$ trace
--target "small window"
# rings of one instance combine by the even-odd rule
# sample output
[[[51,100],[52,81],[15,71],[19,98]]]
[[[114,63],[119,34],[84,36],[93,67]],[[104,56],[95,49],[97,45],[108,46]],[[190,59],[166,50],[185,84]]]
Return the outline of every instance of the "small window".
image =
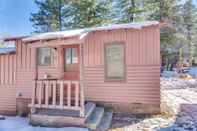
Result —
[[[77,64],[78,62],[78,57],[77,48],[66,48],[65,51],[64,55],[65,54],[66,55],[65,57],[66,61],[65,59],[66,64]]]
[[[52,62],[52,54],[51,56],[52,52],[51,48],[39,48],[37,49],[38,61],[38,65],[43,66],[50,66]]]
[[[65,71],[76,71],[78,63],[78,48],[65,48],[64,51],[64,67]]]
[[[117,42],[114,43],[106,44],[105,49],[105,71],[106,79],[109,80],[124,80],[125,77],[124,56],[125,58],[124,53],[125,53],[124,50],[124,44]]]

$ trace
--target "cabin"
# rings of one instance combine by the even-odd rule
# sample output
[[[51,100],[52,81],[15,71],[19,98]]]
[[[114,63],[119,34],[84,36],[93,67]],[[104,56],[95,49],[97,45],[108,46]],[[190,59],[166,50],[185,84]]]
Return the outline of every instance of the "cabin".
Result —
[[[156,21],[149,21],[145,22],[120,24],[90,28],[53,32],[36,34],[29,36],[5,38],[5,42],[15,42],[15,49],[0,52],[0,114],[13,115],[17,113],[24,112],[30,113],[30,123],[34,125],[53,126],[58,126],[73,125],[84,126],[84,124],[92,129],[97,129],[100,122],[106,123],[101,118],[108,118],[110,121],[113,113],[131,113],[156,114],[160,112],[160,23]]]

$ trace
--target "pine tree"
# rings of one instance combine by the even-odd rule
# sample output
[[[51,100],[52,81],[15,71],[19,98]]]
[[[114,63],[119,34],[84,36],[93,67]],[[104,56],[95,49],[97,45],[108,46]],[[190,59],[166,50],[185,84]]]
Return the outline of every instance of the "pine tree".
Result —
[[[116,0],[114,1],[115,5],[114,7],[118,10],[116,10],[117,15],[115,16],[119,19],[117,21],[120,23],[127,23],[131,22],[138,21],[142,20],[143,16],[141,15],[145,10],[143,8],[144,4],[143,6],[143,1],[141,0]]]
[[[67,15],[62,13],[65,13],[64,9],[64,5],[69,2],[65,1],[67,0],[44,0],[46,1],[35,0],[35,2],[39,9],[38,12],[34,13],[31,14],[30,20],[35,28],[36,32],[45,32],[61,30],[63,29],[63,26],[62,26],[64,22],[63,16]]]
[[[186,36],[187,42],[189,46],[189,55],[190,53],[189,60],[191,66],[192,64],[192,63],[194,55],[194,49],[196,44],[197,46],[196,40],[195,42],[195,38],[197,35],[197,10],[195,6],[193,5],[192,0],[187,0],[183,5],[182,10],[183,22],[182,26],[183,24],[183,28],[182,30],[184,35]]]
[[[30,20],[32,21],[35,28],[37,32],[44,32],[61,30],[73,28],[77,28],[90,27],[105,24],[111,22],[110,11],[111,4],[110,0],[107,1],[103,0],[43,0],[45,1],[36,0],[35,2],[39,9],[39,11],[35,13],[32,13],[31,16]]]
[[[171,57],[175,57],[175,54],[177,54],[179,50],[180,47],[181,49],[183,45],[182,45],[181,41],[184,41],[184,38],[182,34],[180,33],[179,29],[181,26],[181,20],[182,22],[180,7],[181,4],[179,0],[145,0],[146,6],[146,10],[147,10],[149,14],[147,16],[149,17],[146,19],[151,20],[164,21],[168,23],[168,26],[164,28],[161,29],[161,53],[164,57],[163,58],[168,61],[170,61],[174,58]]]
[[[72,0],[71,4],[71,8],[72,8],[69,13],[70,15],[67,17],[71,18],[70,20],[66,22],[65,26],[69,28],[69,27],[74,28],[79,28],[96,26],[109,23],[111,22],[111,19],[109,15],[110,13],[111,2],[110,1],[100,0],[79,0],[81,1]]]

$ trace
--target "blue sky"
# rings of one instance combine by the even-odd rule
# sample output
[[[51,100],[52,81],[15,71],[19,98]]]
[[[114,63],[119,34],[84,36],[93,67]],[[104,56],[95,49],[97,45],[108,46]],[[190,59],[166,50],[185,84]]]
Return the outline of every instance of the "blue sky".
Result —
[[[34,31],[33,30],[32,24],[29,20],[30,14],[32,12],[36,12],[37,8],[35,4],[34,5],[34,0],[0,0],[0,33],[6,33],[14,36],[27,35]],[[197,6],[197,0],[194,0],[194,2]]]
[[[0,0],[0,33],[7,33],[11,35],[23,35],[31,33],[33,30],[32,24],[29,20],[30,14],[31,12],[35,12],[37,9],[36,5],[34,4],[34,0]]]

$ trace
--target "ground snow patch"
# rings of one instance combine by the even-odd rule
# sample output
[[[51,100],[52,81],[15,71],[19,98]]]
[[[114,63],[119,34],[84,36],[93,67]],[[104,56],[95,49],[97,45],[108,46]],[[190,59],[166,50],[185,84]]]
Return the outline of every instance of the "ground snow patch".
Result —
[[[14,117],[6,117],[6,119],[4,120],[0,120],[0,131],[88,131],[88,129],[82,128],[71,127],[59,128],[54,128],[38,127],[34,127],[28,124],[28,118]]]
[[[163,71],[161,74],[161,76],[167,78],[174,77],[178,77],[179,74],[175,71]]]

